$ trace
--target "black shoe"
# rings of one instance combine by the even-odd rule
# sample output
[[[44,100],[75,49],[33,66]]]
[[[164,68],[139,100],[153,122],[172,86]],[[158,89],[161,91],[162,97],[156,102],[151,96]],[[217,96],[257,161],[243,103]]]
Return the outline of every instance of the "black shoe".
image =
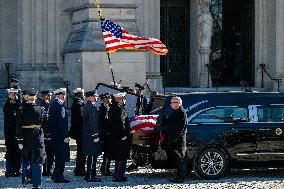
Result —
[[[74,175],[77,176],[85,176],[86,172],[82,171],[74,171]]]
[[[127,172],[129,172],[138,171],[138,167],[140,167],[133,163],[127,168]]]
[[[47,177],[52,176],[52,173],[50,172],[44,172],[43,171],[42,176],[49,176]]]
[[[27,184],[31,184],[32,182],[31,178],[29,177],[22,177],[22,184],[26,185]]]
[[[70,181],[66,179],[62,178],[64,179],[54,179],[53,182],[56,183],[70,183]]]
[[[127,177],[124,177],[120,178],[113,178],[113,182],[126,182],[128,180]]]
[[[105,172],[101,172],[101,175],[104,176],[113,176],[113,173],[111,171],[107,171],[105,174]]]
[[[85,179],[87,183],[88,182],[101,182],[103,180],[97,177],[93,177],[90,179]]]
[[[185,179],[179,178],[172,178],[174,179],[169,179],[170,182],[175,183],[182,183],[186,180]]]

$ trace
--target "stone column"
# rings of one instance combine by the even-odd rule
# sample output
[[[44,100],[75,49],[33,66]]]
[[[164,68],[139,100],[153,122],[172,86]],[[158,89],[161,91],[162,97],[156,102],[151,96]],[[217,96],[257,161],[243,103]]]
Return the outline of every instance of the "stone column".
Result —
[[[109,84],[112,80],[102,33],[97,11],[95,4],[95,0],[73,0],[73,8],[69,10],[71,14],[72,31],[70,33],[64,48],[64,52],[66,67],[66,72],[75,74],[65,76],[72,82],[72,87],[77,87],[81,86],[86,89],[91,89],[95,88],[97,83],[104,83]],[[135,82],[140,83],[144,83],[146,80],[146,57],[145,52],[137,51],[121,50],[111,54],[110,57],[112,62],[116,83],[123,78],[123,86],[133,86]],[[140,35],[136,24],[135,9],[136,7],[135,0],[119,0],[115,1],[107,0],[100,0],[102,12],[103,16],[118,24],[134,35]]]
[[[284,50],[283,52],[284,46],[284,1],[282,0],[276,0],[276,64],[275,77],[278,78],[282,79],[281,86],[280,84],[280,89],[283,93],[284,89]],[[274,83],[273,87],[276,92],[277,89],[277,85],[274,81]]]
[[[145,37],[161,38],[160,37],[160,0],[144,0],[144,29]],[[163,91],[162,86],[163,88],[162,77],[160,71],[160,56],[152,54],[153,53],[147,53],[147,79],[149,79],[149,85],[152,90],[156,90],[160,92],[162,92]]]
[[[198,5],[197,3],[198,11],[197,24],[198,35],[197,33],[198,39],[198,57],[199,57],[197,62],[191,63],[193,64],[197,64],[196,70],[194,70],[198,72],[194,75],[197,76],[197,81],[198,82],[193,85],[195,87],[204,88],[208,87],[208,83],[210,88],[211,86],[211,78],[208,74],[209,57],[211,50],[211,40],[212,34],[213,20],[210,12],[209,11],[209,0],[198,0]],[[208,81],[208,77],[209,79],[209,84]]]

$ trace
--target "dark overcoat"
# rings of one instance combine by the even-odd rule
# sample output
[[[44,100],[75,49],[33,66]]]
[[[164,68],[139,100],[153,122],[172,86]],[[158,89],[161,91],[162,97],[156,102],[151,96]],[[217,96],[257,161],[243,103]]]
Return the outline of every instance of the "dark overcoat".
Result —
[[[130,132],[130,125],[128,115],[126,109],[116,103],[110,106],[109,118],[110,120],[110,136],[111,140],[109,148],[109,158],[113,160],[125,160],[129,158],[130,154],[131,141]],[[125,141],[122,139],[126,137]]]
[[[84,104],[83,100],[77,97],[76,97],[73,102],[71,108],[71,125],[69,133],[70,138],[74,139],[75,140],[81,140],[83,125],[83,108],[85,104]]]
[[[186,113],[183,107],[182,106],[178,109],[173,111],[170,115],[166,121],[165,126],[166,128],[168,141],[167,141],[169,149],[174,150],[178,150],[184,152],[186,148],[186,135],[187,131],[186,122]]]
[[[109,121],[109,112],[110,106],[108,104],[102,103],[100,107],[99,106],[99,111],[100,129],[100,134],[102,145],[103,149],[102,147],[103,152],[107,153],[109,151],[108,147],[111,140],[109,134],[110,134]]]
[[[49,113],[49,117],[48,122],[51,129],[51,134],[52,142],[54,146],[55,157],[55,161],[62,162],[66,162],[70,161],[70,149],[69,144],[64,142],[64,138],[68,138],[68,117],[67,113],[63,104],[60,100],[56,98],[51,104],[50,106]]]
[[[99,115],[98,110],[95,104],[92,104],[92,102],[88,101],[84,107],[83,112],[83,121],[82,140],[82,147],[83,153],[87,156],[98,156],[100,155],[102,151],[102,147],[100,139],[100,128]]]
[[[17,122],[18,110],[19,105],[16,101],[12,101],[9,99],[8,98],[3,108],[4,118],[4,133],[6,150],[5,159],[7,159],[9,161],[16,161],[20,160],[21,156],[21,153],[17,143],[16,134],[16,126]]]

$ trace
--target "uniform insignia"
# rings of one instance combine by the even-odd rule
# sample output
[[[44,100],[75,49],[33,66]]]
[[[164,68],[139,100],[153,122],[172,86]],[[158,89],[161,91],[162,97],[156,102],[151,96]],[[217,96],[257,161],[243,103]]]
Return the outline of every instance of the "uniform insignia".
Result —
[[[61,113],[63,118],[65,118],[65,108],[62,108],[62,109]]]
[[[280,136],[282,133],[282,129],[281,128],[277,128],[275,131],[276,135]]]

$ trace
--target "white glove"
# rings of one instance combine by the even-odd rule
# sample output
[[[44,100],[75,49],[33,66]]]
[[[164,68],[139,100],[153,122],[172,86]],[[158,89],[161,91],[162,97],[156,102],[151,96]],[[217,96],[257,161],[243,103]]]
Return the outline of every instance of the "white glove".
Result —
[[[123,141],[127,139],[126,135],[125,137],[122,138]]]
[[[70,139],[69,138],[65,138],[64,141],[65,143],[69,143]]]
[[[94,139],[94,143],[95,143],[99,142],[99,138],[95,138],[97,139]]]
[[[23,149],[23,145],[22,144],[18,144],[18,147],[21,149]]]

